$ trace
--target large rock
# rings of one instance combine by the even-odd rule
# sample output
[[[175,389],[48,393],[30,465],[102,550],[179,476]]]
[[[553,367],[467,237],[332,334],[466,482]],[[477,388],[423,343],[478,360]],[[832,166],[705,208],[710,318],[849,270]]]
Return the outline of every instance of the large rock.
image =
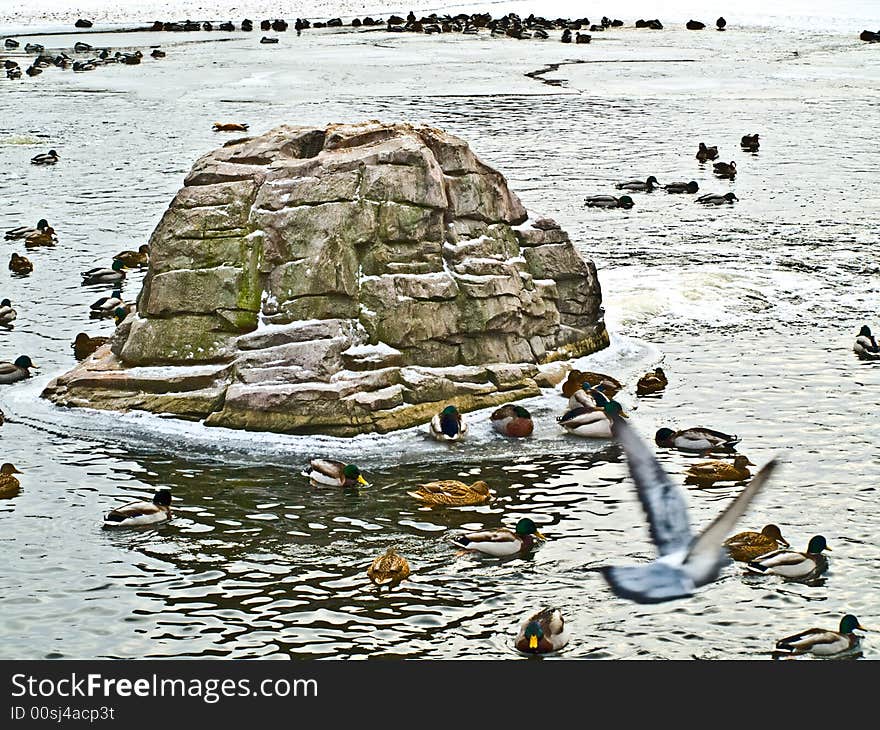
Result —
[[[234,140],[198,160],[151,237],[151,261],[135,313],[119,326],[111,344],[47,386],[44,395],[60,405],[145,410],[202,420],[209,425],[296,433],[317,432],[339,435],[391,430],[423,423],[448,402],[468,411],[538,394],[548,378],[539,366],[587,354],[608,345],[595,266],[578,255],[567,234],[549,219],[531,220],[501,174],[478,159],[463,140],[431,127],[373,122],[322,128],[283,126],[257,137]]]

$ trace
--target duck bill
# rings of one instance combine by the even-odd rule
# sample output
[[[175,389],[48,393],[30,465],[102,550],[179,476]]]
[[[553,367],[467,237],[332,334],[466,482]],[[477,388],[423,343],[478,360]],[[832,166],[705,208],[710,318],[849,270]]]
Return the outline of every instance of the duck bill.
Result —
[[[536,530],[535,535],[537,537],[542,540],[547,540],[547,537],[541,533],[542,532]]]
[[[871,631],[871,629],[865,627],[860,624],[857,624],[855,628],[864,631]]]
[[[359,475],[357,479],[357,483],[363,486],[370,486],[369,484],[362,475]]]
[[[529,649],[537,649],[538,645],[538,637],[536,636],[530,636],[529,639]],[[860,628],[862,627],[857,627]]]
[[[826,545],[824,549],[827,551],[832,551],[832,549],[831,547]]]

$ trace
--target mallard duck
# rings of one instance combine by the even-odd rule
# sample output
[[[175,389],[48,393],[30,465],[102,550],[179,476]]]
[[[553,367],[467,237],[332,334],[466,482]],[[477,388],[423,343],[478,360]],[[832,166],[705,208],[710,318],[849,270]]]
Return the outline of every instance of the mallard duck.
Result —
[[[237,123],[225,123],[215,122],[213,125],[213,131],[247,131],[249,127],[249,124]]]
[[[387,585],[391,588],[396,586],[410,575],[410,567],[406,558],[397,553],[396,547],[392,546],[387,549],[385,553],[376,557],[366,571],[371,582],[377,586]]]
[[[429,426],[429,430],[432,437],[441,441],[459,441],[467,435],[468,429],[468,425],[463,419],[462,415],[454,405],[449,405],[431,419]]]
[[[0,363],[0,384],[10,384],[30,377],[29,369],[39,369],[27,355],[20,355],[13,363],[7,362]]]
[[[534,424],[531,415],[528,410],[521,406],[512,404],[507,404],[494,411],[490,418],[492,426],[498,432],[509,437],[527,437],[533,434]]]
[[[353,464],[346,464],[340,461],[325,459],[311,459],[309,465],[309,470],[302,473],[308,477],[313,484],[340,487],[354,487],[358,485],[369,486],[369,484],[363,476],[359,468]]]
[[[853,614],[847,614],[840,620],[839,631],[816,628],[808,629],[779,640],[775,644],[774,658],[807,654],[825,657],[854,652],[860,647],[861,637],[853,632],[857,630],[868,631],[865,627],[861,626],[859,621]]]
[[[688,193],[692,194],[697,192],[699,190],[699,186],[697,182],[692,180],[688,182],[673,182],[663,186],[668,193]]]
[[[562,392],[565,397],[569,398],[582,388],[585,382],[593,387],[601,385],[603,393],[609,398],[614,398],[623,386],[620,382],[611,376],[605,374],[589,371],[574,370],[570,371],[566,381],[562,384]]]
[[[768,524],[762,528],[761,532],[745,531],[737,534],[725,540],[724,544],[733,560],[740,562],[748,562],[770,552],[783,548],[790,547],[789,543],[783,538],[779,527],[774,524]]]
[[[728,192],[723,194],[706,194],[696,198],[696,202],[708,205],[721,205],[725,203],[730,203],[731,205],[734,201],[738,201],[738,197],[732,192]]]
[[[689,30],[701,30],[706,27],[703,22],[691,19],[686,24],[686,28]]]
[[[658,366],[654,371],[647,373],[641,377],[637,383],[636,393],[641,396],[656,393],[663,390],[668,385],[668,380],[662,368]]]
[[[692,534],[684,491],[673,484],[657,459],[654,452],[626,421],[615,415],[614,420],[614,434],[625,451],[627,464],[640,502],[648,520],[651,538],[659,554],[652,562],[620,566],[601,566],[600,570],[614,593],[620,597],[640,603],[658,603],[691,596],[698,587],[714,582],[730,560],[723,546],[724,537],[748,508],[750,503],[765,485],[777,464],[772,459],[700,534]]]
[[[586,438],[613,438],[611,425],[614,414],[623,414],[620,404],[610,399],[603,407],[580,407],[570,410],[558,419],[560,426],[573,435]]]
[[[634,207],[634,202],[630,196],[626,195],[618,197],[607,195],[598,195],[594,196],[589,196],[584,199],[584,204],[589,207],[614,208],[621,208],[628,209]]]
[[[751,151],[756,151],[760,148],[759,137],[758,133],[751,135],[744,135],[741,139],[741,146],[744,150]]]
[[[656,432],[655,441],[658,446],[678,449],[684,451],[706,453],[717,451],[732,452],[740,441],[740,437],[702,427],[694,427],[677,431],[667,428],[661,428]]]
[[[94,302],[90,306],[90,316],[95,317],[103,317],[112,316],[118,307],[124,307],[125,303],[122,298],[122,293],[121,288],[116,287],[109,296],[102,297]]]
[[[0,325],[8,325],[17,318],[17,311],[12,307],[10,299],[6,298],[0,301]]]
[[[735,176],[737,171],[735,161],[728,162],[730,163],[718,162],[713,164],[713,170],[716,175],[726,178],[731,178]]]
[[[35,248],[41,246],[54,246],[57,242],[57,236],[54,230],[51,226],[44,227],[44,229],[30,233],[24,237],[24,244],[26,248]]]
[[[12,252],[8,268],[14,273],[18,275],[27,275],[33,271],[33,264],[27,257],[22,256],[15,252]]]
[[[171,519],[172,515],[170,506],[172,502],[170,488],[160,488],[155,492],[152,502],[142,501],[136,501],[112,510],[105,515],[103,523],[104,527],[131,527],[162,523]]]
[[[751,473],[748,468],[749,465],[755,466],[745,455],[737,454],[732,464],[726,461],[716,460],[692,464],[686,471],[685,484],[704,486],[710,486],[719,481],[743,481],[751,478]]]
[[[46,165],[55,164],[59,158],[58,153],[53,149],[48,152],[49,153],[38,154],[31,159],[31,163],[35,165]]]
[[[880,359],[880,349],[870,329],[867,325],[863,325],[860,330],[854,343],[853,350],[860,359],[871,360],[876,360]]]
[[[136,311],[134,303],[117,307],[113,313],[115,323],[117,327],[133,312]]]
[[[553,607],[544,608],[527,618],[521,623],[515,643],[515,648],[522,653],[535,654],[544,654],[558,651],[565,647],[569,640],[565,627],[564,619],[560,609]]]
[[[721,31],[725,30],[726,22],[724,16],[720,17],[716,20],[716,24],[717,30]]]
[[[408,491],[407,494],[425,504],[444,506],[468,506],[484,504],[490,501],[492,497],[487,484],[480,480],[469,485],[457,480],[442,480],[422,484],[414,491]]]
[[[659,184],[656,177],[652,175],[643,181],[639,180],[632,180],[616,184],[615,188],[622,190],[637,191],[652,192]]]
[[[108,283],[118,283],[124,280],[126,276],[124,263],[118,260],[114,260],[111,268],[96,267],[81,273],[83,280],[81,285],[88,285]]]
[[[92,355],[97,349],[105,344],[109,341],[110,337],[90,337],[85,333],[77,333],[77,335],[71,346],[74,351],[74,355],[76,360],[80,361]]]
[[[815,577],[825,572],[828,567],[827,557],[822,554],[823,550],[831,551],[822,535],[818,535],[811,538],[806,551],[802,553],[786,549],[778,549],[760,556],[746,563],[746,569],[750,572],[767,575],[776,575],[789,579],[807,579]]]
[[[20,490],[20,481],[13,475],[22,473],[12,463],[4,463],[0,468],[0,498],[4,499],[16,496]]]
[[[522,518],[517,523],[515,530],[504,528],[467,533],[452,539],[450,543],[468,552],[478,552],[497,557],[510,556],[527,552],[535,546],[535,538],[546,541],[546,537],[539,532],[535,523],[530,518]]]
[[[718,158],[718,150],[717,146],[707,147],[704,142],[700,142],[698,151],[696,157],[700,162],[704,162],[708,160],[712,160]]]
[[[25,238],[32,234],[40,233],[44,230],[51,227],[46,219],[40,219],[35,228],[24,226],[20,226],[6,231],[4,236],[6,240],[17,240]]]
[[[125,266],[130,268],[145,267],[149,264],[149,244],[142,244],[137,251],[129,250],[122,251],[114,256],[113,259],[122,261]]]

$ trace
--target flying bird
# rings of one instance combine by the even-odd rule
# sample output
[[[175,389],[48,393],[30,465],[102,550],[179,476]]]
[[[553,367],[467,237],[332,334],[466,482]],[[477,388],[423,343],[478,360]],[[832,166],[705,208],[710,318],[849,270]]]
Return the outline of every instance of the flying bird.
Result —
[[[697,588],[713,582],[730,559],[722,543],[736,522],[745,512],[776,467],[776,459],[767,463],[743,490],[703,532],[696,536],[692,534],[683,490],[672,483],[649,447],[621,417],[615,415],[613,423],[614,435],[623,446],[639,499],[648,519],[651,536],[660,556],[649,564],[625,566],[603,566],[601,570],[612,591],[618,596],[640,603],[658,603],[691,596]]]

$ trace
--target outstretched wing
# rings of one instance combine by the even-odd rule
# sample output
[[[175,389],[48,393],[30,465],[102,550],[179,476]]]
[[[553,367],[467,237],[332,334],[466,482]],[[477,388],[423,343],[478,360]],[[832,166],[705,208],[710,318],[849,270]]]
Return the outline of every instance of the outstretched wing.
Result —
[[[622,566],[605,566],[600,569],[611,590],[619,597],[645,604],[664,602],[693,595],[695,587],[687,573],[680,568],[658,560],[644,565]]]
[[[649,446],[618,414],[613,416],[613,433],[625,450],[629,469],[635,483],[638,496],[648,519],[651,536],[661,556],[688,549],[692,538],[684,495],[681,489],[673,485]]]

